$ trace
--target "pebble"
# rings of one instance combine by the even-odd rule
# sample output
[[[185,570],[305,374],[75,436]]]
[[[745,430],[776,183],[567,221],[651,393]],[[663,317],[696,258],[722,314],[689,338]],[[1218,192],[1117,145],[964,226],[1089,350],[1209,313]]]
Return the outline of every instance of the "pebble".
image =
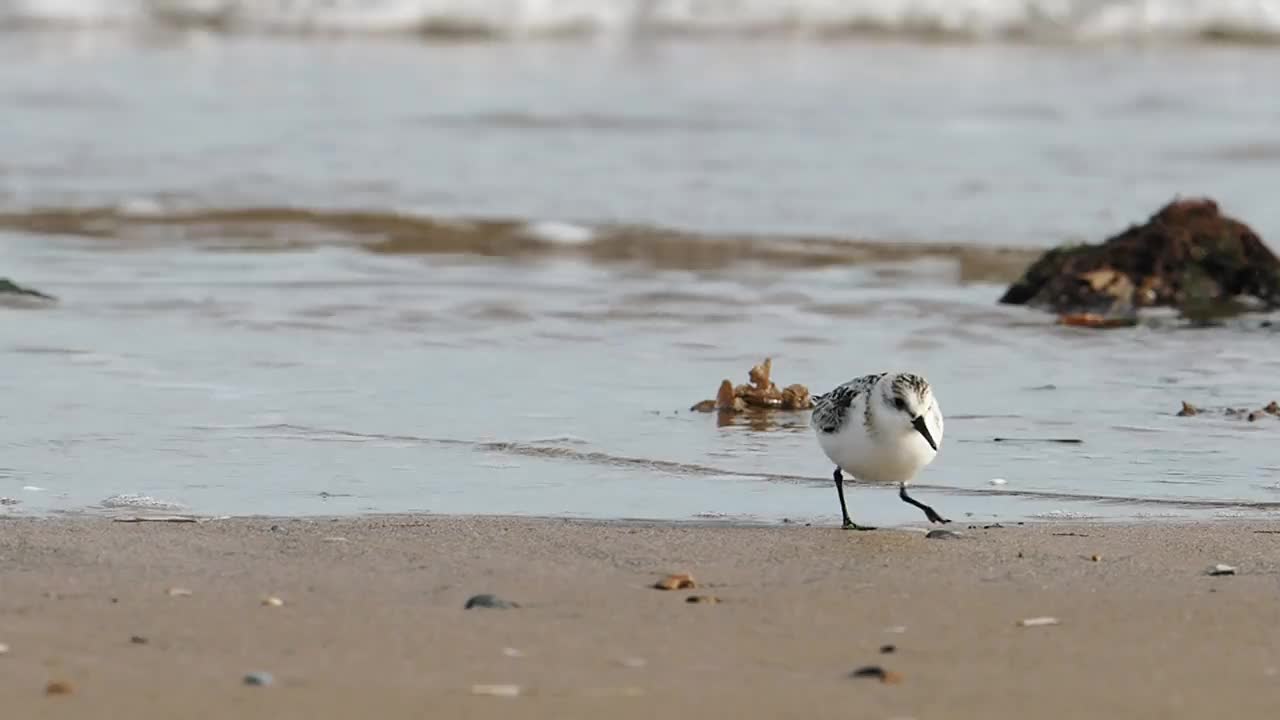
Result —
[[[520,607],[517,603],[505,600],[493,594],[480,594],[470,597],[465,604],[465,609],[481,608],[496,609],[511,609]]]
[[[138,635],[134,635],[130,637],[130,642],[134,644],[146,644],[149,642],[147,638],[143,636]]]
[[[686,598],[686,602],[689,603],[716,604],[722,602],[717,596],[704,595],[693,595]]]
[[[270,673],[264,672],[252,672],[244,676],[243,683],[250,686],[271,686],[274,682],[274,678]]]
[[[274,596],[266,596],[261,602],[262,606],[280,607],[285,604],[281,598]]]
[[[4,643],[0,643],[0,655],[6,654],[10,651],[10,647]]]
[[[896,646],[892,644],[886,644],[881,646],[879,650],[881,654],[890,654],[896,652]]]
[[[926,534],[926,538],[933,539],[957,539],[963,537],[960,533],[953,531],[942,529],[936,529],[930,531]]]
[[[167,594],[172,597],[190,596],[194,593],[190,589],[179,587],[172,587],[167,590]]]
[[[1057,625],[1061,623],[1056,617],[1047,616],[1037,617],[1027,618],[1019,621],[1017,625],[1024,627],[1035,627]]]
[[[902,680],[902,676],[898,673],[892,671],[888,671],[879,666],[865,666],[852,672],[850,677],[857,678],[875,678],[886,684],[899,684]]]
[[[71,694],[73,691],[71,684],[65,681],[52,681],[47,684],[45,691],[47,695],[62,695]]]
[[[481,685],[472,685],[471,691],[473,695],[481,695],[499,697],[518,697],[522,692],[521,686],[508,684],[498,685]]]
[[[1208,570],[1209,575],[1214,576],[1235,575],[1237,571],[1236,567],[1223,564],[1217,564]]]
[[[524,657],[526,653],[516,648],[506,647],[502,649],[502,654],[507,657],[516,658]]]
[[[692,575],[687,573],[679,573],[666,576],[654,584],[654,588],[662,590],[674,590],[690,588],[697,588],[696,583]]]

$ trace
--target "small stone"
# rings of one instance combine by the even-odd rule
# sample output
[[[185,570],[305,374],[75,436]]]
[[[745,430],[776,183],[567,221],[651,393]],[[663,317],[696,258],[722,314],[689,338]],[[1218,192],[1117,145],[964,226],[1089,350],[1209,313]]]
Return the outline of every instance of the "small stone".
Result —
[[[171,597],[183,597],[190,596],[194,593],[189,589],[181,587],[172,587],[167,590],[167,594]]]
[[[516,697],[520,695],[522,691],[521,686],[508,684],[498,685],[493,685],[485,684],[483,685],[473,685],[471,691],[473,695],[479,695],[499,697]]]
[[[888,671],[879,666],[865,666],[852,672],[850,677],[857,678],[871,678],[878,679],[885,684],[900,684],[903,678],[901,674],[893,671]]]
[[[668,575],[657,582],[653,587],[657,589],[666,590],[673,590],[694,588],[698,587],[692,575],[685,573]]]
[[[137,635],[132,635],[129,641],[133,644],[146,644],[149,642],[147,638],[143,636]]]
[[[1019,621],[1017,625],[1024,627],[1036,627],[1056,625],[1061,624],[1057,618],[1048,616],[1037,617],[1027,618]]]
[[[73,693],[73,689],[70,683],[65,681],[52,681],[47,684],[45,689],[46,695],[65,695]]]
[[[1218,576],[1235,575],[1237,571],[1236,567],[1223,564],[1217,564],[1208,570],[1208,574],[1211,576]]]
[[[270,527],[270,531],[274,533],[287,534],[287,529],[280,525],[275,524]]]
[[[0,655],[3,655],[9,653],[10,649],[8,645],[4,643],[0,643]]]
[[[958,539],[962,537],[960,533],[953,531],[942,529],[936,529],[930,531],[926,534],[926,538],[931,539]]]
[[[1181,410],[1176,415],[1180,417],[1187,417],[1197,415],[1199,411],[1196,407],[1185,401],[1183,401]]]
[[[274,684],[274,678],[269,672],[253,672],[245,675],[243,679],[243,684],[251,686],[269,686]]]
[[[693,595],[686,598],[686,602],[689,603],[716,604],[722,602],[717,596],[703,595]]]
[[[516,658],[524,657],[525,653],[518,649],[510,647],[506,647],[502,649],[502,654],[507,657]]]
[[[885,644],[880,647],[879,652],[882,654],[891,654],[896,652],[896,646],[892,644]]]
[[[479,594],[469,598],[465,604],[464,609],[482,608],[493,609],[511,609],[520,607],[517,603],[505,600],[493,594]]]
[[[274,596],[266,596],[261,602],[262,606],[280,607],[285,604],[281,598]]]
[[[1090,557],[1090,560],[1094,562],[1098,562],[1101,560],[1101,556],[1097,554],[1095,554]]]

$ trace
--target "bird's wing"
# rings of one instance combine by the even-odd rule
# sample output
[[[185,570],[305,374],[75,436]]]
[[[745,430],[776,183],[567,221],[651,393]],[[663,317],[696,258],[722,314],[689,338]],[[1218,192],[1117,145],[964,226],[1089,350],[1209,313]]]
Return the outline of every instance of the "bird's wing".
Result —
[[[868,394],[878,381],[883,377],[884,372],[860,377],[842,384],[822,395],[815,397],[811,423],[822,432],[829,433],[834,432],[842,426],[850,408],[858,398]]]

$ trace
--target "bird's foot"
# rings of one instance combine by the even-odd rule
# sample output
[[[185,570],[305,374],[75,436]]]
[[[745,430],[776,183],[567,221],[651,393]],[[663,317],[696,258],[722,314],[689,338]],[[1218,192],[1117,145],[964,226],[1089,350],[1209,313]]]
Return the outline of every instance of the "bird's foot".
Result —
[[[927,507],[925,509],[926,516],[931,523],[946,524],[952,522],[948,519],[944,518],[931,508]]]
[[[850,519],[845,519],[842,528],[846,530],[865,531],[870,531],[878,529],[871,526],[865,526],[854,523]]]

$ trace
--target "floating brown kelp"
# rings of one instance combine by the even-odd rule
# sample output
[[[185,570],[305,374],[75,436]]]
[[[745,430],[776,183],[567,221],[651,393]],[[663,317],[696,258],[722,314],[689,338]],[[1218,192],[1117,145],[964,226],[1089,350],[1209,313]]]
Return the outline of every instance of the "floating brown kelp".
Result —
[[[1183,400],[1181,409],[1175,414],[1180,417],[1190,417],[1208,413],[1219,414],[1238,419],[1245,419],[1250,422],[1255,422],[1269,416],[1273,417],[1280,416],[1280,403],[1273,401],[1258,409],[1228,407],[1219,409],[1208,409],[1195,406]]]
[[[1247,297],[1263,307],[1280,307],[1280,262],[1251,228],[1237,220],[1222,214],[1212,199],[1179,199],[1165,206],[1142,225],[1135,225],[1097,245],[1086,244],[1056,248],[1039,257],[1000,299],[1001,303],[1031,306],[1059,313],[1063,324],[1090,327],[1112,327],[1131,323],[1138,309],[1146,307],[1173,307],[1189,318],[1198,319],[1233,314],[1248,308],[1237,300]]]
[[[798,384],[793,384],[781,389],[771,380],[771,358],[766,358],[763,362],[751,368],[748,375],[750,383],[733,386],[728,378],[721,382],[715,399],[702,401],[690,407],[692,411],[730,413],[743,412],[751,409],[762,410],[772,409],[791,410],[811,409],[814,403],[806,386]]]

